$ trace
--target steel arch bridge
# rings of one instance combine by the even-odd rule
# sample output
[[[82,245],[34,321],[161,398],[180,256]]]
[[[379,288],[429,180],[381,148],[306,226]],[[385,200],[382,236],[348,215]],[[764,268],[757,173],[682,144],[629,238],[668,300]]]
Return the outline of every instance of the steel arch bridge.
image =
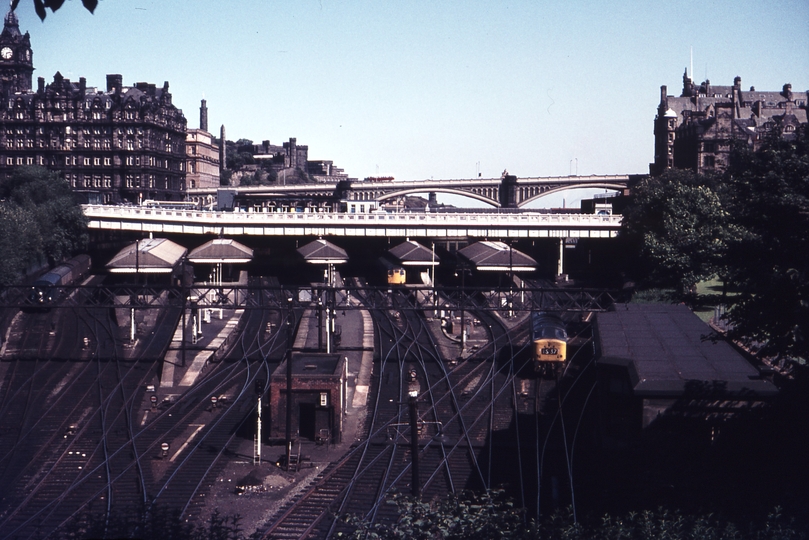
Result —
[[[359,181],[341,180],[334,184],[323,183],[282,186],[256,186],[231,188],[240,198],[256,200],[279,197],[327,198],[348,201],[381,201],[393,199],[416,193],[445,193],[469,197],[498,208],[520,208],[540,198],[563,190],[592,188],[623,191],[632,180],[641,175],[603,175],[544,177],[518,177],[507,174],[500,178],[399,181]],[[191,199],[216,195],[216,189],[189,189]]]

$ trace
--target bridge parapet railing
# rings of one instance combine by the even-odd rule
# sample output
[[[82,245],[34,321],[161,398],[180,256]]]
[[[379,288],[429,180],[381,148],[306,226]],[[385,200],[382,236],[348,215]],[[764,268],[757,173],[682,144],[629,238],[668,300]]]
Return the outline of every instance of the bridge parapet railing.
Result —
[[[85,216],[99,218],[156,221],[162,220],[180,222],[198,221],[228,223],[297,223],[388,224],[501,225],[505,226],[550,225],[595,226],[618,227],[622,219],[620,215],[602,216],[591,214],[501,213],[383,213],[358,214],[342,213],[320,213],[244,212],[219,212],[146,208],[130,206],[95,205],[83,205]]]

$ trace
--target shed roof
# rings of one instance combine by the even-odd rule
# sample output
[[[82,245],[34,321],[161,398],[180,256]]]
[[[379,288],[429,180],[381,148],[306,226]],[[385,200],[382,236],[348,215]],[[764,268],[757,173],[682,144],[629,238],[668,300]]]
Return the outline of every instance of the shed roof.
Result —
[[[343,365],[343,357],[339,354],[315,353],[307,353],[295,352],[291,355],[292,370],[293,375],[298,379],[308,376],[312,377],[339,376]],[[272,378],[278,380],[286,377],[286,359],[274,370]]]
[[[339,247],[323,239],[317,239],[301,247],[297,250],[303,257],[307,263],[316,264],[342,264],[348,262],[348,257],[346,251]]]
[[[768,381],[761,379],[759,373],[743,356],[724,341],[713,341],[704,339],[711,329],[684,305],[652,304],[625,304],[616,306],[616,311],[597,314],[596,328],[601,350],[600,364],[627,367],[635,395],[643,397],[675,397],[683,395],[687,389],[702,389],[748,398],[770,396],[777,393],[776,387]]]
[[[391,249],[387,252],[401,263],[404,266],[433,266],[438,265],[440,261],[433,251],[415,241],[408,240]]]
[[[226,263],[233,264],[250,262],[253,257],[253,250],[242,244],[231,239],[218,238],[210,241],[196,248],[189,253],[188,260],[192,263],[212,264],[221,263]]]
[[[170,273],[186,253],[187,249],[167,239],[157,238],[150,238],[137,241],[121,250],[106,266],[112,273]]]
[[[502,242],[494,241],[480,241],[459,250],[459,254],[470,261],[480,271],[511,271],[515,272],[534,271],[537,264],[534,259]]]

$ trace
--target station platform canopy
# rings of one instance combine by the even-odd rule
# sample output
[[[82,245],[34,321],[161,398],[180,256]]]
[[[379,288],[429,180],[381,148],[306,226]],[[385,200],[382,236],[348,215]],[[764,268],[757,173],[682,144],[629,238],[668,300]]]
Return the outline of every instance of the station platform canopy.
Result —
[[[218,238],[210,241],[192,250],[188,256],[188,260],[193,264],[244,264],[250,262],[253,258],[253,250],[242,244],[231,239]]]
[[[297,249],[307,263],[323,265],[345,264],[348,260],[348,256],[346,251],[339,247],[323,239],[317,239]]]
[[[408,240],[387,251],[387,252],[403,266],[436,266],[441,262],[432,250],[414,241]]]
[[[706,340],[702,337],[710,332],[710,327],[684,305],[654,304],[618,304],[614,312],[599,313],[595,321],[602,354],[599,364],[627,369],[634,396],[646,398],[676,398],[690,392],[701,391],[745,399],[752,399],[775,395],[778,389],[769,381],[762,379],[758,371],[743,356],[724,341]]]
[[[528,272],[536,270],[537,263],[534,259],[502,242],[494,241],[481,241],[472,244],[458,251],[461,256],[473,264],[478,271],[506,272]]]
[[[156,274],[171,273],[187,252],[187,249],[167,239],[157,238],[151,238],[138,241],[126,247],[116,254],[106,266],[111,273],[148,274]]]

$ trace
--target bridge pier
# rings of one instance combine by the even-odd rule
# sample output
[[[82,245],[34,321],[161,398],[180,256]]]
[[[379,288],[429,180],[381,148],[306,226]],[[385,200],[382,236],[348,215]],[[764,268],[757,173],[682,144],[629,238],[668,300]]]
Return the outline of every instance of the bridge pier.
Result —
[[[502,208],[518,208],[517,187],[517,176],[505,174],[501,182],[499,190],[499,201]]]

